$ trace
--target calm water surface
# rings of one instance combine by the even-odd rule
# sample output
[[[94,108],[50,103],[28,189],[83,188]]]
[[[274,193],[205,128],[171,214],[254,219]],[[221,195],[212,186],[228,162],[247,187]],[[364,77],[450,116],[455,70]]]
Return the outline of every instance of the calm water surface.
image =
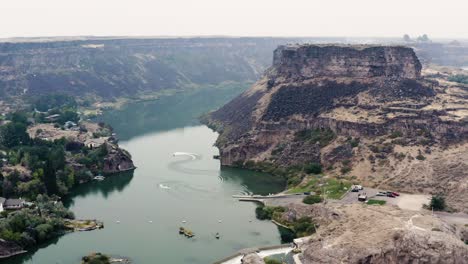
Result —
[[[33,252],[7,261],[6,263],[39,263],[43,264],[64,263],[79,263],[80,257],[94,251],[130,257],[136,263],[204,263],[210,263],[245,247],[280,244],[280,236],[275,226],[271,222],[255,220],[255,204],[238,202],[230,197],[234,194],[251,193],[265,194],[282,190],[284,183],[265,174],[236,169],[221,169],[219,162],[211,157],[219,152],[213,145],[218,135],[205,126],[196,124],[194,117],[223,103],[233,96],[234,91],[222,91],[217,94],[210,93],[208,98],[204,91],[186,95],[177,95],[160,101],[131,105],[122,110],[105,114],[103,119],[111,123],[123,138],[120,145],[131,153],[137,169],[133,172],[109,177],[103,181],[79,186],[67,203],[77,218],[96,218],[104,221],[106,227],[102,230],[68,234]],[[178,234],[179,226],[184,226],[194,231],[196,235],[192,240]],[[173,152],[188,152],[197,154],[195,158],[188,156],[173,156]],[[180,109],[177,104],[185,101],[187,107]],[[221,240],[215,238],[215,232],[221,233]]]

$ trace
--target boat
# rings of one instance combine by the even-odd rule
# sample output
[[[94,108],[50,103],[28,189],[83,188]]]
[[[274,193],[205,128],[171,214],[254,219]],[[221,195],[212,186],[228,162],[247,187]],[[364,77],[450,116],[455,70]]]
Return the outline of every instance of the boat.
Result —
[[[101,181],[105,179],[105,177],[101,175],[97,175],[99,176],[96,176],[92,179],[96,180]]]
[[[184,227],[180,227],[179,230],[179,234],[184,234],[185,230],[185,228]]]
[[[215,237],[217,238],[215,239],[219,239],[220,237],[219,233],[216,233]]]

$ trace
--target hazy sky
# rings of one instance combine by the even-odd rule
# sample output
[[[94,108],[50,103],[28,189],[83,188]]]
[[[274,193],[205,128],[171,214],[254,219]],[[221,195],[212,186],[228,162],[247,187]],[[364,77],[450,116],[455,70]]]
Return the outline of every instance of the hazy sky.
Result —
[[[197,35],[274,36],[400,36],[407,33],[413,36],[426,33],[431,37],[468,38],[468,0],[286,0],[128,0],[1,0],[0,9],[0,37],[37,36],[63,36],[86,35],[106,36],[141,35]]]

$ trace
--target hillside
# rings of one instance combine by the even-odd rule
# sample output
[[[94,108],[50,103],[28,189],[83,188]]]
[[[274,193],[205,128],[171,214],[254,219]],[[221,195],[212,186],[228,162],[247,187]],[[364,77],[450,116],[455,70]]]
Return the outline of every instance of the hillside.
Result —
[[[216,144],[220,149],[220,158],[223,165],[255,167],[294,168],[304,168],[311,164],[320,164],[327,176],[361,182],[365,185],[417,193],[444,193],[453,209],[467,211],[468,159],[466,152],[468,148],[468,87],[447,81],[447,75],[433,74],[429,77],[423,76],[421,63],[411,48],[398,46],[336,45],[292,45],[282,46],[275,50],[273,64],[262,78],[248,90],[211,115],[205,122],[222,133]],[[290,180],[290,185],[299,184],[301,179]]]
[[[89,39],[62,41],[10,42],[0,43],[0,96],[34,95],[55,92],[63,92],[83,98],[87,96],[108,99],[118,97],[135,97],[142,93],[170,89],[178,89],[196,86],[214,85],[225,82],[247,82],[256,80],[271,62],[270,53],[277,45],[300,41],[299,39],[267,38],[185,38],[163,39],[116,39]]]
[[[337,43],[369,41],[365,39],[328,38],[271,38],[267,37],[247,38],[214,37],[208,38],[124,38],[73,37],[69,38],[32,38],[0,40],[0,97],[15,97],[20,95],[31,96],[60,92],[78,96],[78,99],[90,99],[109,100],[121,97],[141,97],[146,94],[168,89],[185,89],[191,87],[214,85],[227,82],[247,83],[256,81],[271,64],[271,54],[277,46],[292,43],[315,43],[330,42]],[[414,46],[417,54],[423,58],[424,63],[435,63],[441,65],[461,66],[468,65],[468,59],[465,54],[468,45],[464,43],[453,45],[438,43],[404,43]],[[402,40],[376,39],[373,42],[397,42]]]

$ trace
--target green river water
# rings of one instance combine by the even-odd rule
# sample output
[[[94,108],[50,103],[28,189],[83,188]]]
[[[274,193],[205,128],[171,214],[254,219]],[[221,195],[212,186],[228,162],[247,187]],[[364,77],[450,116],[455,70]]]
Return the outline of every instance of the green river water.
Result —
[[[27,254],[3,261],[7,263],[69,264],[79,263],[81,257],[91,252],[97,252],[128,257],[136,263],[195,264],[210,263],[229,255],[242,248],[257,246],[275,245],[280,243],[280,236],[276,227],[268,221],[260,221],[255,218],[255,204],[235,201],[231,195],[248,193],[265,194],[281,191],[285,183],[262,173],[230,168],[221,168],[218,160],[211,158],[219,152],[213,145],[218,135],[195,120],[197,116],[224,103],[238,93],[238,89],[223,89],[216,91],[209,89],[166,97],[156,101],[132,104],[120,110],[107,113],[101,118],[114,127],[121,140],[120,145],[131,153],[137,169],[133,172],[108,177],[103,181],[78,186],[66,201],[66,205],[74,212],[77,218],[103,220],[106,227],[101,230],[67,234]],[[188,239],[178,234],[179,226],[190,228],[196,235],[193,239]],[[196,154],[195,158],[187,155],[173,156],[173,152],[187,152]],[[214,236],[218,231],[222,237],[218,241]]]

